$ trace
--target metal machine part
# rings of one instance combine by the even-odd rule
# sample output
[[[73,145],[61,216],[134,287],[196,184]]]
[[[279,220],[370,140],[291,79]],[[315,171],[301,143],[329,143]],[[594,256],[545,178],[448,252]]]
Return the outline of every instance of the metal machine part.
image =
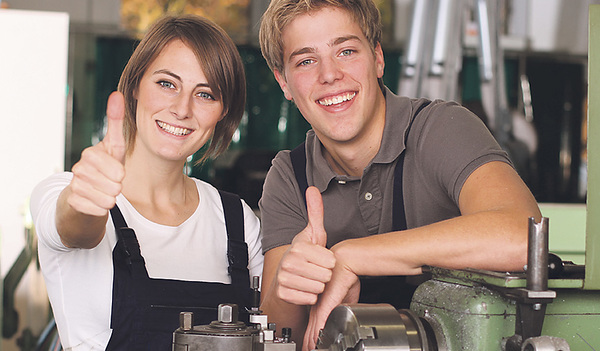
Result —
[[[218,319],[207,325],[193,326],[193,312],[182,312],[180,316],[180,327],[173,334],[173,344],[172,351],[229,351],[233,350],[240,351],[295,351],[295,344],[290,339],[291,331],[287,328],[283,328],[283,334],[281,338],[275,337],[275,325],[267,323],[266,315],[252,315],[250,319],[250,326],[238,320],[238,307],[234,304],[221,304],[218,308]]]
[[[260,300],[259,285],[259,277],[253,277],[251,287],[254,291],[253,300],[253,305],[248,311],[250,315],[248,325],[238,319],[238,306],[234,304],[222,304],[218,306],[218,319],[207,325],[194,326],[193,312],[181,312],[180,317],[180,327],[173,334],[172,351],[296,351],[296,344],[290,340],[291,334],[291,328],[282,328],[282,337],[277,337],[275,323],[268,323],[268,317],[261,312],[258,306]]]
[[[522,351],[566,351],[570,349],[568,344],[564,339],[555,337],[547,336],[540,336],[527,339],[523,344]]]
[[[505,347],[506,351],[520,351],[524,342],[530,338],[539,337],[541,334],[544,321],[547,304],[552,302],[556,295],[555,291],[548,290],[549,261],[548,242],[548,218],[544,218],[537,224],[533,218],[529,218],[528,243],[528,259],[526,269],[526,285],[525,289],[516,289],[507,293],[517,301],[515,334],[507,340]]]
[[[393,306],[386,304],[369,305],[365,304],[355,304],[353,305],[340,305],[333,310],[319,336],[317,349],[326,349],[332,351],[341,351],[350,350],[354,351],[389,350],[431,351],[446,350],[438,347],[437,337],[442,341],[444,336],[436,332],[425,318],[420,318],[412,310],[396,310]]]
[[[218,320],[212,322],[208,325],[193,326],[193,312],[183,312],[180,316],[180,328],[175,331],[173,337],[173,351],[205,351],[254,350],[253,345],[258,342],[260,329],[253,327],[247,327],[244,323],[237,320],[238,316],[237,305],[229,304],[221,304],[218,309]]]

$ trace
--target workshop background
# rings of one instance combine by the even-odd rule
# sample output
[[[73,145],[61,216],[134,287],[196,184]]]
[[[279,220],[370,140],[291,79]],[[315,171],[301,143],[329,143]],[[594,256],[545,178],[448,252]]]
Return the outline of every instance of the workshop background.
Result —
[[[292,148],[303,141],[308,126],[293,104],[285,99],[261,55],[258,45],[258,22],[269,0],[0,0],[0,7],[0,117],[3,127],[0,133],[3,190],[0,199],[0,266],[2,281],[2,336],[1,351],[33,350],[52,316],[37,261],[35,234],[28,212],[27,200],[33,186],[51,173],[71,169],[83,149],[102,139],[105,123],[105,104],[109,93],[115,89],[121,72],[139,37],[148,24],[165,12],[195,13],[211,18],[225,28],[237,44],[246,65],[248,92],[246,113],[227,154],[199,167],[190,159],[188,172],[223,189],[239,193],[255,210],[270,161],[278,150]],[[504,63],[501,77],[505,90],[495,94],[504,97],[511,127],[506,143],[520,173],[542,206],[544,215],[551,218],[550,250],[581,264],[585,246],[587,49],[588,6],[600,1],[582,0],[505,0],[497,2],[495,27]],[[376,0],[382,12],[384,24],[383,46],[386,62],[384,81],[393,91],[402,93],[403,84],[416,80],[406,74],[408,45],[414,32],[414,0]],[[442,83],[452,82],[455,97],[493,126],[493,113],[487,113],[480,67],[482,55],[477,48],[479,26],[473,8],[466,4],[465,13],[455,25],[460,35],[458,76]],[[415,93],[424,96],[436,94],[430,90]]]

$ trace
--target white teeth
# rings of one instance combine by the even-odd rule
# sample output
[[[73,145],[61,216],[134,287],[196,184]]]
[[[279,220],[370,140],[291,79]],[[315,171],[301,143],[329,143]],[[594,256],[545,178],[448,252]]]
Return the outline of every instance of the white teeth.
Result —
[[[158,126],[165,131],[171,134],[178,136],[183,136],[191,133],[193,131],[191,130],[186,128],[176,127],[161,121],[157,121]]]
[[[320,100],[318,100],[318,103],[324,106],[330,106],[332,105],[341,103],[352,99],[356,94],[355,92],[351,93],[348,93],[331,98],[327,98]]]

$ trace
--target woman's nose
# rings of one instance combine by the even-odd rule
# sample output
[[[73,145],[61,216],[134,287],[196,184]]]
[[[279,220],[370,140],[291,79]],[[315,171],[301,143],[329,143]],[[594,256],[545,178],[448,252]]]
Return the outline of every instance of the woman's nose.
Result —
[[[171,112],[176,118],[181,119],[186,118],[190,116],[190,109],[191,103],[189,98],[183,94],[178,94],[174,99],[171,106]]]

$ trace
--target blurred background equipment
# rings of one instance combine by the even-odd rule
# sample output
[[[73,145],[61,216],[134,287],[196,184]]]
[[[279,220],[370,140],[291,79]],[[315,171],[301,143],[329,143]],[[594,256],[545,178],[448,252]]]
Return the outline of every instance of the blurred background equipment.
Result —
[[[104,128],[106,98],[116,87],[120,74],[142,31],[156,18],[166,12],[202,14],[219,23],[235,39],[246,66],[248,93],[246,112],[227,154],[198,166],[191,157],[188,172],[225,190],[240,193],[255,210],[262,191],[262,183],[272,157],[280,149],[290,149],[302,142],[309,127],[293,104],[286,100],[261,55],[258,46],[258,22],[269,0],[0,0],[0,65],[4,82],[0,95],[0,117],[5,127],[0,137],[5,185],[0,202],[2,206],[0,225],[1,246],[0,263],[4,283],[2,351],[31,350],[42,333],[53,343],[51,328],[44,332],[44,327],[51,318],[43,284],[37,269],[33,229],[27,218],[27,196],[36,182],[54,171],[70,170],[84,148],[100,141]],[[587,145],[593,146],[594,139],[586,141],[588,68],[593,68],[588,60],[588,7],[599,0],[376,0],[384,23],[383,47],[386,65],[384,83],[394,91],[403,93],[402,86],[411,81],[405,74],[410,65],[421,65],[413,71],[425,79],[411,95],[458,100],[484,119],[511,154],[520,173],[541,204],[543,214],[550,218],[550,251],[579,266],[593,254],[588,251],[600,245],[596,238],[586,245],[585,222],[593,220],[585,211],[593,212],[592,203],[584,204],[595,185],[588,179],[594,159],[588,157]],[[422,51],[410,51],[414,43],[421,45]]]

